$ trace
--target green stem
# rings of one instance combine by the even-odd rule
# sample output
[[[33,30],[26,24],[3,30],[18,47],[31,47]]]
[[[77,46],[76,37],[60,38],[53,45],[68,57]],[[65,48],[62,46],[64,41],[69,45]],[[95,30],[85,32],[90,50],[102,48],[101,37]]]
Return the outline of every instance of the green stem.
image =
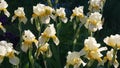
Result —
[[[34,59],[32,55],[32,46],[29,50],[28,57],[29,55],[29,62],[32,68],[34,68]]]
[[[13,65],[13,68],[19,68],[19,66],[17,65]]]
[[[51,0],[47,0],[48,5],[52,7],[52,5]]]
[[[92,60],[89,61],[87,65],[87,68],[90,68],[94,62],[93,58]]]
[[[22,29],[21,24],[22,24],[19,20],[18,27],[20,40],[19,42],[19,46],[22,46]],[[22,65],[22,61],[20,60],[19,67],[23,66]],[[22,59],[22,54],[20,54],[20,58],[21,59]],[[20,50],[20,52],[21,52],[21,51]]]
[[[47,68],[46,57],[47,56],[43,55],[43,60],[45,68]]]
[[[41,30],[42,25],[39,17],[35,19],[35,25],[38,32],[38,38],[40,36]]]
[[[57,54],[56,60],[58,63],[59,68],[61,68],[61,62],[60,57],[59,46],[57,46],[57,51],[56,49],[58,56]]]
[[[44,64],[45,68],[47,68],[46,60],[44,60]]]
[[[93,33],[94,32],[90,31],[90,36],[93,37]]]
[[[55,5],[60,1],[58,0],[56,0],[55,3]]]
[[[108,68],[110,68],[111,64],[111,62],[108,62]]]
[[[115,61],[115,56],[117,53],[117,44],[114,49],[113,54],[112,63],[116,62]]]
[[[39,54],[38,56],[39,51],[39,47],[36,51],[35,55],[35,59],[39,59],[38,58]]]
[[[22,44],[22,31],[21,22],[19,22],[18,25],[19,32],[20,42],[20,47]]]
[[[56,21],[57,29],[56,27],[57,31],[57,35],[59,38],[60,33],[61,25],[62,27],[62,23],[59,19],[59,21],[58,25]]]
[[[77,39],[79,38],[80,28],[81,28],[83,24],[79,24],[79,27],[78,27],[74,37],[73,44],[73,51],[74,51],[76,43],[77,43]]]

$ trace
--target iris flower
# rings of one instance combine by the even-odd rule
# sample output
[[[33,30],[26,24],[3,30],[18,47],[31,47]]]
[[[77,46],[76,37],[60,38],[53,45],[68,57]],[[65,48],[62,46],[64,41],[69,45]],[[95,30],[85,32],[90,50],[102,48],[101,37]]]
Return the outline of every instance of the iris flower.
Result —
[[[50,21],[50,17],[54,11],[54,9],[48,6],[46,6],[43,4],[38,4],[35,6],[33,6],[33,14],[31,20],[31,22],[32,24],[34,19],[39,18],[39,20],[42,22],[40,23],[48,24]]]
[[[24,12],[24,8],[22,7],[18,7],[18,9],[14,11],[14,15],[15,14],[12,18],[12,23],[18,16],[19,22],[23,22],[25,25],[27,21],[27,19]]]
[[[66,16],[65,10],[66,9],[61,7],[58,9],[56,9],[55,13],[56,14],[51,16],[54,21],[56,21],[57,16],[61,21],[62,19],[62,22],[67,23],[68,20]]]
[[[0,14],[2,10],[6,16],[9,17],[10,15],[11,14],[7,11],[6,7],[7,9],[8,5],[6,1],[4,0],[0,0]]]
[[[69,68],[69,65],[73,65],[74,68],[80,68],[78,67],[82,64],[84,66],[87,64],[84,62],[83,61],[80,57],[80,53],[78,52],[68,52],[67,59],[67,63],[65,67],[63,68]]]
[[[8,57],[9,58],[9,62],[14,65],[18,65],[19,63],[19,58],[15,56],[15,52],[17,54],[19,53],[17,51],[13,49],[13,44],[11,43],[9,43],[5,41],[0,41],[0,62],[1,64],[4,59],[4,57]]]
[[[111,37],[106,37],[104,40],[105,43],[110,46],[114,48],[116,45],[119,49],[120,47],[120,35],[118,34],[114,35],[109,36]]]
[[[22,35],[23,39],[23,42],[21,48],[24,52],[28,52],[26,51],[32,46],[32,42],[33,43],[37,44],[37,40],[35,38],[34,34],[29,30],[25,30],[23,36]]]
[[[98,12],[93,12],[95,13],[91,13],[91,14],[88,18],[86,24],[85,22],[85,27],[91,31],[94,32],[98,30],[101,30],[102,29],[102,25],[103,23],[101,17],[102,19],[102,15]]]
[[[78,6],[80,7],[76,7],[72,10],[73,12],[70,18],[71,18],[71,20],[75,17],[81,21],[83,23],[85,23],[85,20],[86,18],[83,11],[84,7],[82,6]]]
[[[39,44],[43,45],[44,44],[47,42],[48,42],[49,39],[52,38],[55,44],[58,45],[59,44],[59,40],[55,34],[56,34],[56,31],[54,27],[54,24],[52,24],[48,25],[48,26],[44,31],[39,38]]]
[[[102,62],[102,58],[100,58],[104,55],[101,54],[101,51],[103,51],[107,50],[107,47],[99,47],[102,46],[98,43],[96,41],[94,37],[88,37],[88,39],[85,39],[84,43],[84,47],[80,52],[81,55],[85,55],[86,58],[88,58],[88,60],[94,59],[92,60],[99,60],[97,61],[101,63]]]

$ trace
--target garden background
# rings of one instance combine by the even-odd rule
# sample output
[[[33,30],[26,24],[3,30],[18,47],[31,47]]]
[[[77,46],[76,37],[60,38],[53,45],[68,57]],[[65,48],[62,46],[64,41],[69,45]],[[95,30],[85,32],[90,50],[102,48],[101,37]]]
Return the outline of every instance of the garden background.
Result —
[[[3,34],[2,30],[1,32],[0,30],[0,40],[6,40],[10,42],[14,43],[14,48],[18,49],[16,48],[18,47],[17,45],[19,41],[19,34],[17,26],[17,22],[16,20],[13,24],[11,21],[11,18],[14,14],[14,10],[15,10],[19,7],[24,7],[24,10],[28,19],[27,24],[22,26],[24,28],[26,28],[22,30],[29,29],[36,35],[37,35],[37,31],[34,30],[36,30],[34,26],[30,23],[30,19],[33,12],[33,5],[35,5],[39,3],[46,4],[47,6],[47,4],[46,0],[6,0],[9,6],[7,8],[11,15],[9,18],[2,14],[0,16],[0,20],[3,24],[7,30],[7,32]],[[104,42],[103,44],[103,39],[107,36],[111,35],[112,34],[120,34],[120,0],[106,0],[106,1],[103,12],[103,16],[105,21],[104,20],[103,28],[102,30],[95,32],[94,36],[98,42],[102,44],[102,46],[105,46]],[[62,25],[62,28],[60,30],[60,38],[59,36],[60,42],[60,46],[56,47],[57,46],[53,46],[53,49],[50,49],[53,51],[53,54],[52,59],[48,59],[49,63],[47,63],[48,67],[51,68],[63,68],[66,62],[65,59],[66,61],[67,52],[72,50],[72,45],[74,33],[74,30],[72,28],[73,23],[72,22],[68,22],[68,23]],[[81,6],[83,5],[85,7],[84,10],[85,15],[88,11],[88,0],[59,0],[58,4],[56,5],[54,5],[54,0],[52,0],[53,6],[55,8],[63,7],[66,8],[67,17],[69,18],[72,13],[72,9],[77,6]],[[88,37],[87,30],[85,33],[85,28],[81,28],[81,31],[80,36],[76,45],[75,50],[78,51],[82,48],[83,48],[84,40],[85,39]],[[54,53],[56,54],[57,53],[60,55],[61,62],[62,65],[59,66],[59,61],[55,60],[57,56],[58,55],[54,55]],[[9,62],[3,62],[0,68],[7,68],[12,65],[4,65],[5,63],[9,64]],[[40,61],[36,61],[40,63],[41,67],[45,68],[41,58]],[[59,50],[59,52],[55,52],[54,51],[57,47]],[[27,55],[23,54],[23,58]],[[28,59],[24,60],[23,61],[27,62]],[[23,63],[23,66],[27,65]],[[118,61],[120,62],[120,58],[117,59],[119,59]],[[119,57],[120,57],[119,53],[118,56]],[[54,66],[55,64],[56,66],[56,67]],[[52,62],[54,63],[51,63]]]

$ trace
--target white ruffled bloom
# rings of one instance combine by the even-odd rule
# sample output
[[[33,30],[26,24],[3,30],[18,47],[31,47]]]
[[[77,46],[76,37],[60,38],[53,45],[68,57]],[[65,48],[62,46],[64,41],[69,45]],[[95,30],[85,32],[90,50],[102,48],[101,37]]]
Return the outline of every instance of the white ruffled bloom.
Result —
[[[109,36],[111,37],[106,37],[104,40],[105,43],[110,46],[114,48],[116,45],[118,49],[119,47],[120,49],[120,35],[118,34],[114,35]]]
[[[108,59],[109,62],[113,64],[115,68],[118,68],[119,64],[117,60],[117,55],[115,55],[115,59],[113,63],[112,61],[113,57],[113,49],[109,50],[111,51],[107,51],[107,53],[105,57],[104,58],[104,64]]]
[[[1,22],[0,23],[0,29],[4,31],[2,32],[6,32],[6,30],[3,26]]]
[[[24,8],[22,7],[18,7],[18,9],[14,11],[14,15],[15,14],[12,18],[12,23],[18,16],[19,22],[23,22],[25,25],[27,21],[27,19],[24,12]]]
[[[52,16],[53,20],[57,21],[56,20],[56,19],[58,16],[60,20],[61,18],[62,22],[67,23],[68,20],[66,16],[65,9],[66,8],[62,8],[62,7],[58,9],[56,9],[55,13],[56,14]]]
[[[8,43],[5,41],[0,41],[0,63],[2,63],[2,62],[4,58],[4,57],[8,57],[9,58],[9,62],[14,65],[18,65],[19,63],[19,58],[15,56],[15,54],[14,53],[18,54],[18,52],[13,49],[13,44],[12,43]]]
[[[103,25],[102,19],[101,21],[102,15],[98,12],[93,12],[95,13],[91,13],[91,14],[87,20],[86,24],[85,22],[85,27],[91,31],[94,32],[98,30],[101,30],[102,28],[102,23]]]
[[[37,44],[37,40],[35,38],[34,34],[29,30],[25,30],[23,36],[24,43],[23,41],[21,48],[24,52],[28,52],[26,51],[31,47],[33,42],[36,44]]]
[[[6,7],[7,9],[8,5],[6,1],[4,0],[0,0],[0,12],[3,11],[6,16],[9,17],[10,15],[11,14],[7,11]]]
[[[52,38],[55,44],[58,45],[59,44],[59,40],[56,36],[55,33],[56,35],[56,31],[54,27],[54,24],[50,24],[44,31],[42,34],[39,38],[39,44],[43,45],[44,44],[51,38]]]
[[[97,61],[102,62],[101,56],[102,57],[103,56],[100,52],[108,49],[106,48],[108,47],[102,47],[100,48],[101,45],[100,44],[96,42],[95,38],[91,37],[88,37],[88,39],[85,39],[84,44],[85,46],[84,47],[80,52],[81,55],[85,55],[85,58],[86,56],[89,60],[92,59],[99,60]]]
[[[78,67],[82,64],[84,66],[87,64],[84,62],[83,61],[80,57],[80,53],[78,52],[68,52],[67,61],[66,60],[67,63],[65,67],[65,68],[69,68],[69,65],[73,65],[74,67],[75,68],[80,68]]]
[[[31,23],[32,23],[34,22],[32,21],[38,17],[40,19],[41,23],[48,24],[50,21],[50,17],[54,11],[54,9],[48,6],[46,6],[43,4],[38,4],[35,6],[33,6],[33,14],[31,19]]]
[[[0,64],[1,64],[7,52],[5,46],[2,46],[0,43]]]
[[[39,44],[41,45],[37,44],[40,45],[38,47],[38,51],[37,56],[41,55],[40,54],[44,55],[48,57],[51,57],[52,56],[52,52],[51,51],[48,43],[46,43],[43,45]]]
[[[95,12],[96,11],[100,12],[100,9],[101,11],[105,2],[105,0],[90,0],[89,2],[90,6],[89,4],[89,10]]]
[[[82,23],[85,23],[85,19],[84,12],[83,13],[84,6],[78,6],[80,7],[76,7],[72,10],[73,12],[73,13],[70,18],[71,18],[71,21],[75,16],[76,18],[77,16],[78,20],[79,18]]]

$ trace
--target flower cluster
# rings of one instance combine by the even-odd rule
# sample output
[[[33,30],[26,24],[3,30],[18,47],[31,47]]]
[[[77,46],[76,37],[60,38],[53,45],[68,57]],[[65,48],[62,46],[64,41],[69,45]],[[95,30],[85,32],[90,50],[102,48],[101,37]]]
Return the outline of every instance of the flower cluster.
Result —
[[[31,23],[33,23],[34,18],[36,21],[37,17],[39,19],[41,23],[48,24],[50,21],[50,17],[54,20],[56,20],[57,15],[65,24],[67,22],[66,13],[65,12],[65,8],[56,9],[56,12],[52,7],[46,6],[43,4],[38,4],[35,6],[33,6],[33,14],[31,19]]]
[[[33,6],[33,14],[31,19],[31,23],[33,23],[34,18],[36,20],[38,17],[40,19],[41,23],[48,24],[50,21],[50,17],[54,11],[54,9],[48,6],[46,6],[43,4],[38,4],[35,6]]]
[[[103,54],[102,56],[101,51],[107,50],[107,47],[102,47],[100,48],[101,45],[100,44],[96,42],[95,38],[91,37],[88,37],[88,39],[85,39],[84,44],[84,48],[79,52],[83,55],[86,55],[84,56],[90,60],[92,59],[97,60],[100,62],[102,62],[101,56],[102,58]]]
[[[84,62],[83,61],[80,57],[80,53],[78,52],[68,52],[67,60],[67,64],[66,64],[65,68],[69,68],[69,65],[73,65],[74,67],[75,68],[80,68],[78,67],[82,64],[84,66],[87,64]]]
[[[120,48],[120,35],[118,34],[114,35],[109,36],[111,37],[106,37],[104,40],[105,43],[109,46],[113,47],[113,49],[111,49],[111,50],[107,52],[106,56],[104,58],[104,62],[106,62],[108,60],[110,64],[113,64],[115,68],[118,68],[119,66],[119,64],[117,60],[117,52]]]
[[[106,37],[104,40],[105,43],[110,46],[114,48],[117,46],[117,48],[120,48],[120,35],[118,34],[114,35],[109,36],[111,37]]]
[[[4,57],[8,57],[9,58],[9,62],[14,65],[18,65],[19,63],[19,58],[14,55],[19,53],[17,51],[13,49],[13,44],[11,43],[9,43],[3,40],[4,41],[0,41],[0,63],[2,63],[4,59]]]
[[[38,40],[38,46],[37,46],[39,50],[39,54],[41,51],[42,54],[46,52],[49,52],[50,57],[51,55],[51,53],[48,42],[50,38],[52,38],[55,44],[58,45],[59,45],[59,40],[55,34],[56,34],[56,32],[55,28],[53,24],[48,25],[47,27],[41,35]]]
[[[18,52],[13,48],[13,44],[3,40],[4,41],[0,41],[0,64],[2,63],[5,58],[9,58],[9,62],[14,65],[17,66],[22,58],[21,59],[22,53],[21,53],[23,50],[23,53],[28,55],[27,58],[27,60],[29,60],[26,65],[27,67],[28,65],[28,63],[34,68],[34,66],[38,64],[37,60],[38,62],[39,57],[42,57],[42,61],[44,61],[45,67],[46,68],[47,64],[46,62],[49,62],[47,58],[53,58],[53,59],[49,61],[55,63],[55,61],[59,61],[61,57],[59,55],[59,48],[54,50],[54,48],[58,48],[56,47],[61,43],[59,38],[60,36],[60,30],[62,26],[62,24],[69,22],[65,11],[65,8],[62,7],[55,9],[49,6],[40,3],[35,6],[33,6],[33,13],[31,19],[31,23],[36,26],[37,30],[36,33],[31,33],[33,32],[29,29],[27,30],[21,29],[23,28],[21,24],[22,21],[25,25],[26,24],[28,19],[27,18],[23,7],[18,7],[18,9],[14,11],[14,14],[11,21],[13,22],[17,17],[19,22],[18,25],[20,40],[18,44],[19,45],[21,49],[20,53],[20,57],[19,59],[16,55],[20,52]],[[73,49],[69,51],[66,57],[66,66],[65,64],[64,68],[70,68],[70,66],[73,66],[73,68],[86,67],[88,68],[93,64],[90,62],[95,60],[98,62],[98,66],[101,65],[105,65],[105,63],[108,63],[108,68],[112,65],[116,68],[120,67],[119,66],[119,62],[117,60],[117,53],[120,48],[120,36],[119,34],[108,36],[103,40],[105,44],[112,47],[110,51],[108,47],[107,49],[107,46],[101,47],[102,45],[99,43],[97,41],[92,33],[102,29],[103,21],[102,12],[105,1],[106,0],[91,0],[88,2],[89,6],[88,10],[89,10],[87,14],[84,14],[84,6],[75,7],[72,11],[73,12],[70,17],[70,22],[74,22],[72,27],[76,26],[75,29],[73,28],[75,33],[75,37],[73,40]],[[82,26],[83,25],[89,32],[90,30],[91,34],[88,38],[84,40],[84,47],[80,50],[77,52],[75,49],[76,43],[79,41],[77,40],[79,37],[80,29]],[[6,1],[2,0],[0,0],[0,13],[3,11],[6,16],[8,17],[11,15],[10,14],[7,10],[8,5]],[[6,32],[6,30],[3,26],[1,21],[0,24],[0,29],[4,30],[2,31],[5,32]],[[106,51],[106,54],[102,54],[103,51]],[[22,65],[22,60],[21,63]],[[85,58],[85,62],[84,60]]]
[[[114,67],[117,68],[118,68],[119,64],[117,60],[117,55],[115,53],[115,60],[113,62],[113,49],[109,50],[111,51],[107,51],[107,53],[105,57],[104,58],[104,62],[103,60],[104,64],[107,60],[111,63],[113,63]]]

